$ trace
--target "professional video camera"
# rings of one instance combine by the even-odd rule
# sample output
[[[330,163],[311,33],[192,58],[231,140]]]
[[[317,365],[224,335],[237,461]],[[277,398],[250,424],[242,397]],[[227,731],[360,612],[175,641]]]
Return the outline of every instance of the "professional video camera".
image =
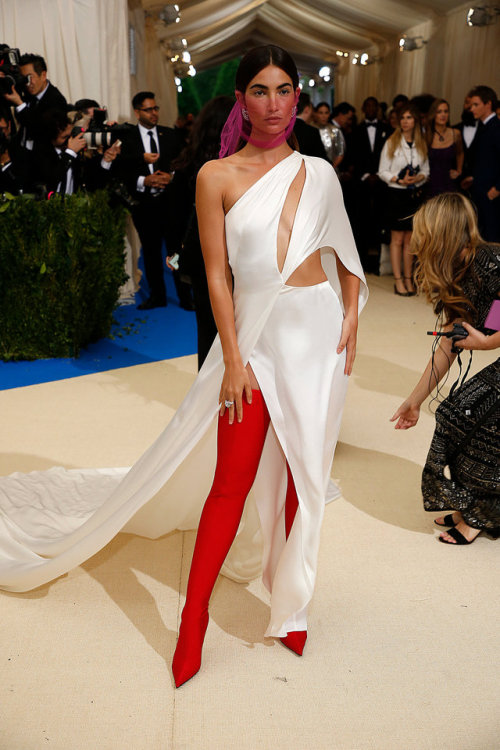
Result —
[[[19,68],[20,53],[18,48],[11,48],[5,44],[0,44],[0,72],[5,74],[0,79],[0,95],[9,94],[14,86],[18,93],[22,95],[29,81],[28,77],[22,75]]]
[[[102,147],[105,150],[115,143],[122,135],[133,127],[130,123],[114,124],[107,124],[107,110],[104,108],[94,108],[92,116],[80,112],[76,112],[73,117],[73,127],[71,135],[74,137],[80,133],[83,133],[86,143],[87,149],[98,149]]]

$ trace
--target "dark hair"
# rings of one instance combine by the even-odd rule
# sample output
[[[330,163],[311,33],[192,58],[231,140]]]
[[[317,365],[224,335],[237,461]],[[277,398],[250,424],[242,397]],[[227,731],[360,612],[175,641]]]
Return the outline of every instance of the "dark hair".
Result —
[[[328,102],[324,101],[320,101],[314,108],[315,113],[316,112],[318,111],[320,107],[327,107],[330,112],[331,110],[331,108]]]
[[[206,161],[218,158],[220,148],[221,132],[233,106],[234,102],[230,97],[220,95],[206,103],[196,118],[191,131],[189,143],[171,165],[174,170],[191,168],[195,175]]]
[[[423,93],[416,96],[412,97],[411,102],[418,110],[421,115],[427,115],[435,99],[434,95]]]
[[[309,94],[305,92],[301,92],[298,99],[297,106],[297,114],[300,115],[302,114],[305,108],[311,106],[311,98]]]
[[[496,93],[493,89],[487,86],[479,85],[472,88],[469,92],[467,96],[470,97],[479,97],[484,104],[491,102],[492,112],[496,109],[498,105],[498,101]]]
[[[155,99],[155,94],[150,91],[143,91],[136,93],[132,100],[132,105],[133,109],[139,109],[143,103],[147,99]]]
[[[407,96],[403,94],[398,94],[393,98],[392,103],[392,107],[394,108],[398,108],[403,104],[407,103],[409,100]]]
[[[43,137],[47,140],[51,142],[56,139],[60,132],[64,130],[70,122],[67,114],[65,111],[57,109],[49,109],[41,116],[41,132]]]
[[[333,117],[335,117],[339,114],[347,115],[350,111],[355,112],[355,108],[349,103],[344,101],[335,106],[333,113]]]
[[[292,81],[295,90],[299,84],[299,78],[296,66],[291,56],[283,49],[274,45],[263,45],[252,49],[244,55],[237,69],[235,83],[235,89],[244,94],[247,87],[251,80],[263,69],[269,65],[275,66],[281,69],[289,76]]]
[[[42,72],[47,72],[47,66],[44,58],[40,55],[30,53],[26,53],[21,55],[19,61],[19,66],[23,66],[25,65],[32,64],[34,70],[37,75],[41,75]]]
[[[363,102],[362,107],[363,108],[364,108],[366,104],[370,101],[376,102],[375,103],[378,107],[379,105],[379,103],[376,97],[374,96],[368,96],[368,98],[367,96]]]
[[[83,98],[76,101],[73,108],[79,111],[83,111],[93,107],[96,108],[101,108],[98,102],[94,100],[90,99]]]

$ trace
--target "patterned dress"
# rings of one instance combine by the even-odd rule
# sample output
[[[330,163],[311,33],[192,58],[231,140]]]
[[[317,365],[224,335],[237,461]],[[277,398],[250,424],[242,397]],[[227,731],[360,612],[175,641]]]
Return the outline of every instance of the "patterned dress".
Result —
[[[500,534],[500,443],[498,433],[500,414],[500,357],[465,383],[442,402],[436,412],[436,427],[422,476],[422,488],[425,510],[432,511],[459,510],[468,526]],[[484,323],[492,303],[498,296],[500,288],[500,245],[479,247],[471,270],[463,284],[463,291],[474,307],[474,325],[485,332],[493,333],[484,328]]]

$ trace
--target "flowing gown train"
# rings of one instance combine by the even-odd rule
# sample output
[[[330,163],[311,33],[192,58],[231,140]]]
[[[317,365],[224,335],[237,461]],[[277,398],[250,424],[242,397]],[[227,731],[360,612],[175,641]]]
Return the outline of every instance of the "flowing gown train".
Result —
[[[226,238],[229,260],[234,278],[234,306],[238,342],[243,361],[251,363],[271,417],[271,421],[257,475],[237,536],[221,572],[239,582],[251,580],[262,568],[264,582],[271,594],[271,615],[267,635],[276,637],[305,628],[306,611],[314,588],[321,521],[346,390],[345,354],[336,354],[343,318],[341,293],[335,258],[361,279],[359,310],[367,299],[367,289],[334,170],[326,161],[292,152],[261,177],[243,195],[226,214]],[[71,470],[57,469],[14,475],[0,479],[0,587],[10,591],[26,591],[46,583],[91,557],[121,531],[157,538],[175,529],[195,529],[214,474],[218,396],[224,368],[218,336],[195,382],[168,426],[131,469]],[[283,267],[279,270],[277,258],[277,235],[288,190],[302,168],[305,178],[296,209]],[[298,287],[286,284],[295,270],[317,249],[329,281],[314,286]],[[300,503],[289,538],[285,538],[284,511],[288,460]]]

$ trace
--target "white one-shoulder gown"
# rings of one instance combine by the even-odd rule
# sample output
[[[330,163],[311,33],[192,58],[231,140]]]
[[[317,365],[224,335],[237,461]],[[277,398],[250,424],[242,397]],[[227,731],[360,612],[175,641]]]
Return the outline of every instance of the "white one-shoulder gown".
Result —
[[[226,560],[222,573],[237,581],[249,581],[263,569],[263,580],[271,595],[271,619],[266,635],[278,637],[305,627],[305,614],[314,589],[320,529],[332,460],[342,412],[347,381],[344,371],[345,354],[336,355],[343,316],[335,253],[346,268],[361,279],[359,310],[367,299],[367,289],[335,172],[326,161],[292,152],[250,187],[226,214],[226,238],[229,260],[234,278],[234,303],[237,338],[243,361],[251,364],[272,419],[257,475],[235,542]],[[168,426],[131,469],[67,470],[58,467],[44,472],[16,474],[0,479],[0,587],[10,591],[26,591],[46,583],[91,557],[120,531],[156,538],[175,529],[196,528],[215,470],[218,397],[224,368],[218,336],[195,382]],[[305,163],[305,182],[298,202],[283,269],[279,271],[277,259],[277,234],[283,207],[289,188]],[[308,256],[319,249],[328,280],[313,287],[287,286],[287,280]],[[286,460],[290,465],[300,505],[289,538],[285,539],[284,509],[286,488]]]

